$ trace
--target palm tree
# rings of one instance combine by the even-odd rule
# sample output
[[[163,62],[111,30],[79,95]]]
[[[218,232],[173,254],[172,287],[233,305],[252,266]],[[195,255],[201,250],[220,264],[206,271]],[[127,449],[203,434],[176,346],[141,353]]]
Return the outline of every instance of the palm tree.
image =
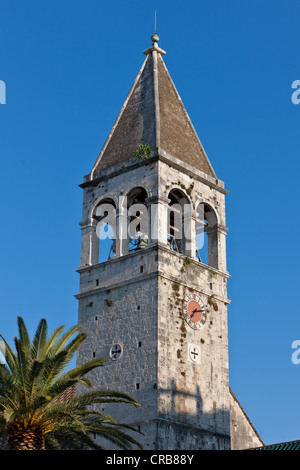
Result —
[[[44,318],[40,321],[34,337],[31,343],[23,318],[18,317],[19,338],[14,337],[15,352],[0,334],[5,348],[5,360],[0,366],[0,434],[7,439],[7,448],[17,450],[28,449],[32,450],[43,449],[102,449],[91,436],[92,433],[105,439],[121,449],[128,449],[136,446],[141,449],[142,447],[132,436],[134,428],[118,423],[110,416],[104,414],[97,410],[97,405],[104,403],[121,403],[139,406],[133,398],[123,393],[111,390],[93,390],[91,381],[86,375],[97,367],[102,367],[107,359],[96,358],[70,370],[66,370],[79,347],[86,338],[86,334],[80,332],[79,326],[75,326],[64,332],[65,326],[58,327],[47,339],[47,323]],[[78,394],[72,393],[77,385],[88,387],[89,391]]]

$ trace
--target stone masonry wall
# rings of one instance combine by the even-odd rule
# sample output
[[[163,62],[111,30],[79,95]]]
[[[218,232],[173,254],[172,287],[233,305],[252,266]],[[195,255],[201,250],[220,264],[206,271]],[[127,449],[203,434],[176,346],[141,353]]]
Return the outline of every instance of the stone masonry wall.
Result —
[[[242,450],[254,448],[259,447],[264,445],[262,440],[253,426],[251,422],[243,409],[233,393],[231,391],[230,396],[230,411],[231,443],[231,450]]]
[[[158,444],[160,449],[177,449],[180,442],[180,449],[230,449],[229,393],[228,380],[227,308],[226,299],[226,281],[221,274],[204,267],[199,262],[188,260],[182,255],[175,254],[166,250],[159,250],[159,267],[164,266],[163,274],[159,281],[158,359],[158,382],[159,386],[158,415],[161,419],[158,437]],[[183,307],[186,297],[195,293],[202,301],[206,309],[206,320],[202,329],[198,330],[191,328],[187,322]],[[192,361],[190,351],[195,349],[197,353],[196,362]],[[166,427],[171,431],[166,433]]]
[[[84,277],[86,289],[82,284],[82,292],[79,296],[79,321],[83,330],[88,333],[88,337],[80,349],[78,357],[78,364],[96,357],[105,357],[109,359],[105,366],[91,373],[90,378],[98,387],[122,391],[134,397],[141,406],[137,408],[122,404],[116,404],[105,406],[102,411],[111,415],[122,423],[138,425],[141,431],[145,433],[145,437],[138,437],[146,449],[153,448],[156,437],[156,424],[151,424],[157,415],[157,315],[158,293],[156,276],[148,272],[141,274],[138,268],[144,261],[150,267],[155,268],[156,250],[143,251],[143,261],[140,255],[128,255],[116,263],[114,260],[107,262],[106,269],[110,274],[108,284],[91,287],[90,278],[98,277],[100,281],[105,282],[102,272],[105,268],[101,264],[91,270],[87,270]],[[120,357],[116,360],[110,357],[110,350],[115,345],[121,346],[122,352]],[[123,276],[127,269],[127,276]]]
[[[135,409],[122,405],[102,407],[104,411],[122,422],[135,425],[146,435],[140,439],[146,449],[229,449],[233,418],[230,430],[230,393],[228,377],[228,361],[227,290],[226,250],[225,201],[226,191],[222,182],[190,167],[163,152],[158,160],[142,163],[124,164],[105,170],[100,179],[84,187],[83,222],[82,263],[78,270],[80,274],[79,313],[79,323],[88,334],[88,338],[79,352],[78,364],[93,357],[109,357],[106,366],[92,374],[92,379],[97,386],[124,391],[135,397],[142,407]],[[153,239],[147,248],[99,263],[87,253],[90,247],[93,227],[91,216],[96,205],[105,197],[113,199],[117,205],[133,187],[143,187],[147,192],[149,201],[160,206],[158,213],[158,240]],[[168,202],[168,197],[172,188],[182,192],[190,203],[192,224],[199,203],[204,203],[215,213],[216,221],[212,228],[216,235],[214,249],[218,253],[213,266],[208,266],[198,261],[192,245],[188,256],[169,249],[165,237],[167,226],[164,207]],[[196,295],[206,310],[205,321],[200,329],[194,329],[188,323],[185,309],[188,295]],[[247,436],[241,431],[243,439],[252,435],[234,405],[231,411],[241,429],[246,429]],[[113,345],[118,345],[121,352],[117,358],[110,357]]]

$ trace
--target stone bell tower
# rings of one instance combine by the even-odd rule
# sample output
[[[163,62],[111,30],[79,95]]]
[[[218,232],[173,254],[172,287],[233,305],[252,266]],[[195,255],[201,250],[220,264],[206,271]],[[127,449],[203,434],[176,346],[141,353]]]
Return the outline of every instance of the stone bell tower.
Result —
[[[153,34],[151,47],[143,52],[146,57],[104,146],[90,174],[83,179],[83,198],[81,263],[78,269],[80,276],[79,309],[79,323],[88,336],[79,353],[78,364],[95,357],[109,357],[108,363],[91,377],[95,386],[120,390],[134,396],[141,405],[137,410],[120,405],[106,406],[105,411],[121,422],[136,426],[145,435],[137,437],[147,449],[179,450],[200,449],[231,449],[230,403],[233,399],[229,387],[228,371],[227,290],[225,199],[227,191],[216,175],[191,122],[163,60],[165,53],[158,45],[158,36]]]

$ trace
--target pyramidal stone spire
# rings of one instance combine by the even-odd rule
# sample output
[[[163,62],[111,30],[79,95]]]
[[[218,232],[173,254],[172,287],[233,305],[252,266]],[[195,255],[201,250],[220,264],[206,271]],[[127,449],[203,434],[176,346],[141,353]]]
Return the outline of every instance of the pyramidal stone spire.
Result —
[[[102,170],[120,163],[136,160],[135,152],[141,142],[146,143],[151,147],[155,155],[166,157],[170,156],[214,178],[216,175],[205,152],[179,95],[162,58],[167,53],[159,47],[157,43],[159,39],[156,33],[152,37],[152,46],[142,52],[147,55],[142,66],[124,103],[90,175],[93,180]]]

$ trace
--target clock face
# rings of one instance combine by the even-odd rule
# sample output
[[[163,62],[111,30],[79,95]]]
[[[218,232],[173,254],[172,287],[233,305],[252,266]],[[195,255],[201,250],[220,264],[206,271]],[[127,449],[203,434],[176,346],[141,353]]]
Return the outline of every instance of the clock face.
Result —
[[[195,294],[191,294],[187,296],[183,305],[183,309],[185,314],[186,320],[190,327],[194,329],[199,329],[203,328],[206,318],[206,310],[199,296]]]

